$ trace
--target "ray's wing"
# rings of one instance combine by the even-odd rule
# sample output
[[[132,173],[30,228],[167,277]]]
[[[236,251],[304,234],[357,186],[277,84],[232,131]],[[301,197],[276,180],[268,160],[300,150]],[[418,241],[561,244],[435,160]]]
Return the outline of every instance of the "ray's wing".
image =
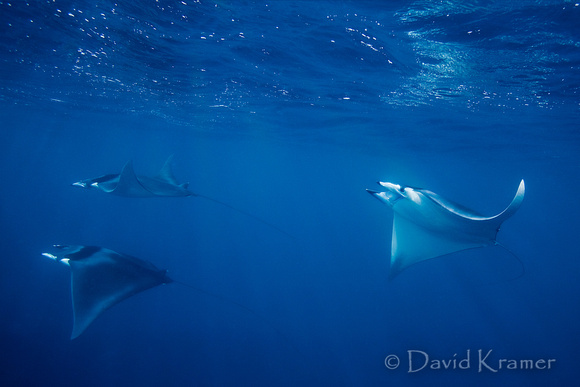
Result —
[[[450,234],[445,232],[446,230],[437,231],[424,228],[414,222],[395,212],[393,226],[391,248],[391,264],[389,276],[392,279],[404,269],[418,262],[459,251],[471,248],[481,247],[491,244],[485,239],[483,239],[478,236],[472,236],[465,234]]]
[[[139,176],[137,179],[139,183],[148,194],[142,196],[178,197],[189,196],[196,196],[194,193],[188,190],[188,183],[179,184],[174,176],[171,167],[171,163],[173,158],[172,154],[166,161],[163,167],[157,175],[153,177]]]
[[[503,211],[497,215],[489,217],[482,216],[471,210],[463,206],[448,200],[428,190],[420,190],[424,195],[447,210],[457,215],[468,219],[480,221],[496,221],[500,224],[515,213],[519,208],[523,201],[525,193],[525,184],[523,178],[519,185],[516,193],[509,206]]]
[[[120,175],[119,176],[119,180],[117,185],[111,193],[122,196],[131,197],[150,197],[155,195],[148,190],[144,186],[139,180],[134,171],[131,160],[125,164]]]
[[[164,165],[156,176],[155,178],[166,182],[173,185],[179,185],[176,178],[174,176],[172,171],[171,164],[173,159],[173,155],[170,155],[166,161]]]
[[[99,250],[91,252],[81,251],[87,257],[79,256],[69,256],[69,263],[71,270],[71,284],[74,319],[74,325],[71,339],[78,337],[95,319],[112,306],[138,293],[161,284],[171,282],[164,270],[159,270],[149,262],[101,248],[93,248]]]

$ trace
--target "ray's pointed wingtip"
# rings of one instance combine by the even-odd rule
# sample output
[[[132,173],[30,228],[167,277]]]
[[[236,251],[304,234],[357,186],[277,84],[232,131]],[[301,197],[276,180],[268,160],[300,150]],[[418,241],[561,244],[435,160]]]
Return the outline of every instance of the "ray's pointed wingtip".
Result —
[[[163,280],[162,284],[169,284],[175,282],[168,274],[168,270],[162,270]]]
[[[80,328],[82,327],[77,326],[76,321],[73,324],[73,329],[71,333],[70,339],[71,341],[77,338],[85,331],[86,327],[87,326]]]
[[[523,178],[522,180],[521,180],[516,193],[516,198],[520,196],[522,201],[525,194],[525,183]]]
[[[374,190],[368,189],[365,190],[369,193],[369,194],[374,195],[378,194],[379,192]]]
[[[389,268],[388,279],[387,277],[388,282],[393,282],[395,278],[396,277],[400,274],[401,270],[398,268],[392,266]]]

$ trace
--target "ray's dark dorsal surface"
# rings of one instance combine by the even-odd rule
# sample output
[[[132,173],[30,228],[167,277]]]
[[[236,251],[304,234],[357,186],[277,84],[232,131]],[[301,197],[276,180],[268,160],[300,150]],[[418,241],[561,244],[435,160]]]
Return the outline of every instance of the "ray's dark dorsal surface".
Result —
[[[172,155],[166,161],[163,167],[157,175],[152,177],[143,176],[139,176],[135,174],[131,161],[127,162],[123,168],[121,174],[109,174],[90,179],[83,180],[73,183],[73,185],[87,189],[95,189],[103,192],[126,197],[173,197],[196,196],[194,193],[188,190],[188,183],[178,184],[171,170]]]
[[[165,270],[161,270],[147,261],[100,247],[94,246],[54,245],[51,251],[41,255],[61,262],[69,266],[71,270],[71,286],[74,321],[71,340],[82,334],[93,321],[112,306],[136,294],[159,285],[174,282],[167,275]]]
[[[69,266],[71,271],[71,287],[74,321],[71,339],[77,338],[103,313],[116,304],[136,294],[159,285],[175,282],[192,290],[221,301],[235,306],[251,314],[268,325],[293,347],[291,340],[269,320],[249,307],[221,295],[209,292],[181,281],[175,281],[167,276],[167,270],[159,269],[150,262],[128,255],[119,253],[109,249],[97,246],[67,245],[53,245],[49,252],[41,253],[46,257]]]
[[[185,183],[179,184],[173,174],[171,167],[173,156],[170,156],[158,174],[152,177],[136,175],[131,161],[127,162],[123,168],[121,174],[108,174],[93,178],[81,180],[71,185],[91,190],[98,190],[105,193],[121,196],[135,198],[162,197],[186,197],[191,196],[200,197],[238,212],[268,226],[282,233],[291,238],[295,238],[279,227],[259,217],[221,201],[208,196],[195,193],[188,189],[189,183]]]
[[[390,279],[411,265],[425,260],[467,249],[488,246],[497,244],[496,237],[502,223],[516,212],[521,205],[525,192],[524,180],[522,180],[512,201],[508,207],[498,215],[488,217],[482,216],[460,205],[454,203],[430,191],[423,189],[416,189],[387,182],[378,182],[386,191],[380,192],[366,189],[372,195],[393,209],[394,215],[392,234]]]

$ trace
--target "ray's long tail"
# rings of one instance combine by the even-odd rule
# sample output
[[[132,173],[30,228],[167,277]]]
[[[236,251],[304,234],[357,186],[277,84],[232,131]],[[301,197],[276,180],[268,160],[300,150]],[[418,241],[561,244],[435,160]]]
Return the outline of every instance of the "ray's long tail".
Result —
[[[232,205],[226,203],[210,197],[196,193],[194,196],[203,198],[205,199],[221,205],[238,212],[255,220],[289,237],[290,238],[295,239],[295,237],[277,226],[269,222],[250,213],[232,206]]]
[[[520,265],[521,269],[520,274],[516,277],[509,279],[509,281],[513,281],[523,277],[525,274],[525,266],[521,259],[511,250],[502,244],[496,241],[495,240],[495,245],[501,247],[513,257],[517,260]]]

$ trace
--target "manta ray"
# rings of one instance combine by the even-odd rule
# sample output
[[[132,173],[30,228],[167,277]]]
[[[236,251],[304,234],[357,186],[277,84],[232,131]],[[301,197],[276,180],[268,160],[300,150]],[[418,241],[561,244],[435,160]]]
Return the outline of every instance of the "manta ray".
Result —
[[[80,335],[102,314],[111,307],[132,296],[151,288],[164,284],[177,283],[194,291],[235,306],[244,310],[270,326],[274,330],[292,346],[292,342],[285,335],[275,324],[254,310],[227,297],[204,290],[180,281],[174,280],[167,275],[167,270],[160,270],[150,262],[105,248],[96,246],[70,245],[53,245],[51,251],[42,253],[43,256],[70,266],[71,276],[71,288],[74,322],[71,336],[71,340],[76,338]]]
[[[106,193],[128,197],[173,197],[196,196],[196,194],[188,190],[188,183],[179,184],[172,173],[171,167],[171,163],[173,156],[169,156],[163,167],[157,175],[153,177],[143,176],[136,175],[131,161],[127,162],[123,168],[120,174],[109,174],[100,176],[95,178],[82,180],[74,183],[71,185],[89,189],[96,189]]]
[[[173,175],[171,168],[171,163],[174,156],[170,156],[158,174],[152,177],[144,176],[139,176],[135,174],[131,161],[127,162],[123,168],[120,174],[108,174],[89,179],[81,180],[71,185],[87,189],[96,190],[111,194],[120,196],[137,198],[156,197],[186,197],[191,196],[200,197],[231,209],[260,222],[294,239],[294,237],[277,226],[261,218],[219,200],[200,194],[192,192],[188,189],[189,183],[179,184]]]
[[[158,269],[150,262],[104,248],[95,246],[53,245],[53,251],[42,255],[70,266],[71,274],[71,287],[74,321],[71,339],[74,339],[84,332],[91,323],[104,312],[116,304],[136,294],[159,285],[174,282],[167,275],[167,271]]]
[[[525,192],[524,180],[522,180],[512,201],[506,209],[497,215],[489,217],[482,216],[431,191],[387,182],[377,182],[387,190],[380,192],[366,189],[369,193],[392,208],[394,212],[393,226],[392,230],[390,278],[393,278],[403,270],[416,263],[433,258],[467,249],[496,245],[500,245],[495,239],[502,223],[516,212],[522,204]]]

